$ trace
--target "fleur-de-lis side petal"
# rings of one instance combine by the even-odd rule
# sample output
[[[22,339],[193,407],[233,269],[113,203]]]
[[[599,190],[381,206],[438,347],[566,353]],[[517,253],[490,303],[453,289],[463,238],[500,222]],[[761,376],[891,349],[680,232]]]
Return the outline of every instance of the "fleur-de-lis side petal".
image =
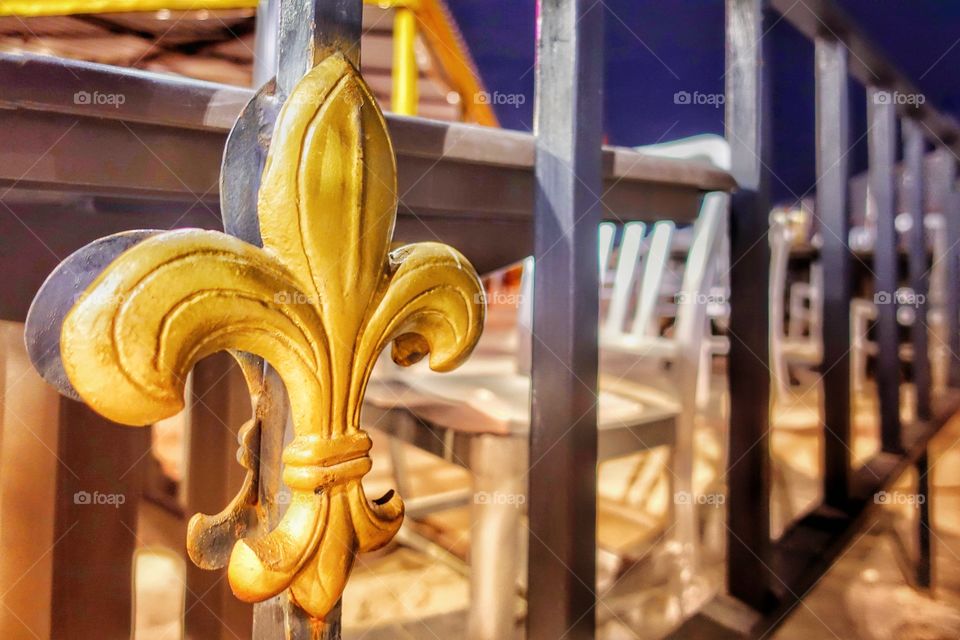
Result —
[[[470,263],[454,249],[438,243],[418,243],[390,250],[397,203],[395,158],[382,114],[367,86],[346,58],[334,54],[303,77],[279,115],[259,195],[259,217],[263,249],[218,232],[182,229],[152,236],[121,254],[89,287],[64,320],[60,343],[64,367],[76,391],[90,406],[113,421],[133,425],[151,424],[182,409],[185,378],[197,360],[222,349],[261,355],[279,372],[289,396],[295,437],[283,453],[283,480],[292,491],[290,506],[274,531],[237,541],[229,558],[228,575],[233,592],[244,601],[262,601],[289,588],[291,597],[314,618],[322,620],[339,599],[357,553],[376,549],[389,541],[401,525],[404,507],[399,496],[391,494],[372,502],[365,497],[361,479],[370,468],[370,438],[358,425],[364,390],[380,351],[393,342],[393,360],[406,365],[428,355],[432,369],[449,370],[465,360],[481,335],[484,311],[479,280]]]

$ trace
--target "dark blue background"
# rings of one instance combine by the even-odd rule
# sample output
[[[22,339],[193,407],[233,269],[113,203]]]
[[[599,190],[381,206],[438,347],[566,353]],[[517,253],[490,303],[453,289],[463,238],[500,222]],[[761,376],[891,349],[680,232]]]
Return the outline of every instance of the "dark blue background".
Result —
[[[675,105],[674,94],[679,91],[722,94],[724,85],[724,0],[606,0],[593,10],[604,10],[606,58],[604,132],[609,143],[630,146],[653,143],[706,132],[723,134],[723,109],[709,105]],[[960,0],[839,0],[839,4],[852,16],[871,39],[915,82],[931,103],[960,117]],[[526,131],[532,129],[535,4],[534,0],[447,0],[490,92],[526,95],[522,105],[500,104],[495,107],[502,126]],[[808,191],[814,183],[813,45],[783,19],[772,28],[774,76],[774,194],[777,199],[792,200]],[[860,141],[851,157],[854,172],[866,167],[865,94],[863,87],[851,81],[852,141]]]

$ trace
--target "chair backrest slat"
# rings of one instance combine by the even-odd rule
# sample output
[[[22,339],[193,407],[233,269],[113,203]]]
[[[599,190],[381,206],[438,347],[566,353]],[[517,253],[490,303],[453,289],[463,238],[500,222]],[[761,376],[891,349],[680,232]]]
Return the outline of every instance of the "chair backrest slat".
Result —
[[[623,332],[624,323],[629,306],[641,253],[646,225],[641,222],[630,222],[625,225],[622,240],[618,250],[617,264],[610,304],[603,327],[604,332],[615,334]]]
[[[644,265],[639,294],[639,298],[630,333],[636,336],[650,335],[652,331],[654,315],[661,290],[664,276],[670,257],[670,253],[675,225],[670,221],[661,221],[654,225]]]
[[[789,381],[787,364],[783,353],[786,287],[787,273],[791,243],[789,229],[783,220],[774,215],[770,225],[769,236],[771,261],[768,286],[770,307],[769,312],[769,341],[771,372],[779,397],[786,397],[789,389]]]
[[[681,293],[684,304],[680,304],[677,312],[676,331],[676,339],[683,345],[698,348],[704,336],[706,323],[706,301],[716,269],[716,251],[730,197],[725,193],[716,192],[707,194],[704,198],[700,213],[694,227],[694,236],[686,262]]]
[[[599,239],[598,246],[598,256],[600,279],[601,285],[607,281],[607,275],[609,268],[610,257],[614,241],[616,227],[614,223],[610,222],[604,222],[599,225],[598,234]]]

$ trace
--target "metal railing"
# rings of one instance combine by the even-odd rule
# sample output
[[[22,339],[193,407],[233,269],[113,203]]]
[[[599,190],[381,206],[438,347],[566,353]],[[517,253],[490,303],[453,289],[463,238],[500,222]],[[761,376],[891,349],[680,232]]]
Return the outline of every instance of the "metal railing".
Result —
[[[580,408],[595,401],[595,392],[577,378],[597,383],[586,369],[596,366],[596,305],[586,301],[596,294],[596,221],[614,214],[622,221],[668,216],[689,223],[696,215],[704,192],[732,189],[734,183],[726,172],[696,162],[649,157],[631,149],[600,146],[598,54],[579,62],[582,50],[594,48],[596,33],[568,40],[571,30],[597,24],[597,15],[578,19],[586,4],[566,2],[545,14],[545,33],[567,43],[560,58],[551,46],[541,52],[541,89],[558,93],[539,102],[541,136],[386,114],[397,157],[400,203],[396,238],[406,241],[444,239],[465,253],[481,271],[501,267],[559,241],[537,288],[537,332],[542,343],[535,355],[534,389],[544,403],[535,410],[533,450],[548,474],[531,489],[529,507],[543,545],[532,553],[529,615],[530,637],[551,637],[561,623],[575,626],[577,638],[593,635],[593,558],[593,492],[587,486],[596,468],[596,422]],[[0,79],[7,88],[0,100],[0,125],[10,132],[6,144],[18,152],[0,158],[0,184],[15,189],[8,214],[0,217],[0,235],[19,250],[0,256],[9,283],[0,302],[0,318],[22,322],[30,299],[57,261],[97,237],[130,228],[188,226],[217,228],[220,214],[214,193],[226,134],[252,91],[133,70],[32,56],[0,55]],[[69,566],[74,585],[91,583],[99,568],[83,563],[84,556],[108,560],[127,530],[110,513],[64,505],[63,522],[82,517],[84,530],[110,532],[81,538],[66,536],[52,553],[54,567]],[[59,615],[72,624],[97,624],[109,612],[112,628],[129,627],[129,581],[109,599],[85,591],[83,598],[58,586],[51,602]],[[205,574],[189,570],[187,632],[203,637],[216,615],[240,625],[244,612],[232,607],[222,585],[211,589]],[[200,363],[194,392],[218,412],[228,403],[225,390],[204,382],[220,379],[222,363]],[[101,431],[107,422],[70,400],[62,399],[57,429],[67,433],[82,418]],[[235,465],[231,449],[220,440],[201,452],[195,449],[186,465]],[[123,109],[76,104],[74,93],[81,90],[125,94]],[[99,455],[94,448],[73,446],[70,465],[85,482]],[[111,439],[130,448],[116,463],[130,467],[144,455],[144,443],[123,431]],[[66,486],[81,485],[66,469],[44,470]],[[581,92],[572,97],[564,91],[575,66]],[[113,583],[130,574],[128,565],[109,565]],[[200,410],[191,418],[197,424],[213,422],[214,411]],[[563,580],[564,597],[559,598],[547,575]],[[91,149],[111,161],[109,172],[91,156]],[[134,510],[139,497],[132,489],[125,508]],[[558,479],[571,494],[558,498]],[[562,524],[554,512],[562,502],[564,511]],[[559,355],[570,368],[555,365]],[[191,501],[186,510],[201,510]]]
[[[727,133],[738,188],[732,196],[731,259],[730,440],[728,458],[728,585],[730,594],[751,609],[729,624],[745,635],[763,633],[779,620],[829,567],[873,503],[872,497],[911,463],[926,471],[925,443],[957,408],[952,395],[929,399],[929,370],[920,315],[913,326],[919,422],[899,425],[899,367],[880,372],[883,451],[860,472],[851,467],[849,320],[851,252],[848,246],[848,75],[869,83],[872,96],[913,88],[829,2],[790,3],[765,0],[727,0]],[[513,225],[518,241],[495,259],[504,262],[533,252],[543,267],[536,270],[532,410],[530,455],[537,468],[529,488],[530,539],[527,638],[592,638],[595,632],[596,386],[597,345],[596,232],[607,199],[627,219],[642,217],[656,197],[691,216],[702,192],[732,188],[726,174],[675,163],[675,174],[646,170],[663,164],[630,151],[601,148],[602,10],[586,0],[556,0],[542,5],[537,71],[536,136],[401,118],[387,119],[397,147],[402,198],[400,227],[406,210],[435,233],[459,247],[502,248],[504,232],[489,221]],[[31,59],[0,59],[0,77],[6,87],[0,119],[8,131],[34,125],[33,141],[12,138],[22,153],[12,162],[0,162],[0,184],[26,189],[136,197],[138,217],[102,222],[103,228],[88,232],[83,214],[50,204],[15,210],[29,223],[56,209],[61,223],[29,232],[64,253],[113,228],[176,225],[175,214],[152,212],[147,198],[190,199],[215,207],[203,191],[216,174],[225,132],[249,92],[129,72]],[[769,29],[777,10],[816,42],[818,215],[825,231],[820,256],[826,271],[824,321],[825,452],[824,503],[774,542],[770,540],[770,421],[768,229],[772,107],[768,88],[772,73]],[[880,233],[875,247],[877,286],[894,288],[898,279],[892,189],[897,115],[891,101],[871,101],[871,167]],[[953,121],[926,105],[901,112],[912,211],[921,215],[924,138],[947,151],[959,142]],[[102,152],[131,147],[143,163],[143,144],[156,144],[175,179],[148,164],[125,166],[118,175],[94,175],[79,162],[75,140],[97,140]],[[132,94],[122,114],[80,113],[69,101],[70,75],[96,86],[125,86]],[[960,237],[952,155],[945,154],[952,175],[939,186],[952,247]],[[910,241],[910,282],[917,292],[925,289],[926,247],[918,233]],[[960,354],[960,290],[951,288],[945,304],[951,351]],[[881,311],[879,347],[888,364],[897,356],[896,317]],[[84,576],[83,552],[69,538],[57,547],[55,561]],[[921,552],[916,582],[930,584],[930,539],[922,529],[929,507],[921,511]],[[43,143],[46,128],[60,133],[65,115],[74,125],[63,145]],[[28,248],[33,241],[23,228],[5,218],[4,234]],[[22,320],[24,293],[0,307],[4,318]],[[948,252],[948,282],[960,281],[957,249]],[[24,159],[34,151],[50,160],[23,173]],[[167,147],[171,141],[194,145],[189,158]],[[951,356],[951,384],[960,385],[960,359]],[[231,100],[224,114],[208,108],[226,95]],[[77,467],[93,463],[80,447],[74,452]],[[76,611],[62,597],[57,600],[75,616],[94,615],[96,610]],[[39,99],[42,87],[58,87],[62,95]],[[20,268],[10,256],[1,262],[8,275]],[[428,170],[445,178],[418,183]],[[64,400],[63,422],[77,408]]]
[[[918,419],[914,424],[900,424],[901,375],[897,305],[879,305],[877,329],[878,352],[877,381],[880,411],[880,452],[858,469],[853,466],[851,419],[850,342],[851,263],[855,258],[850,246],[849,153],[851,149],[848,81],[851,76],[867,87],[870,196],[876,211],[877,228],[872,265],[875,291],[896,291],[904,275],[916,294],[927,292],[928,255],[924,232],[923,153],[926,142],[940,149],[952,176],[936,186],[948,229],[947,270],[956,273],[959,212],[954,190],[957,123],[928,104],[897,104],[893,92],[917,94],[917,89],[830,0],[795,3],[778,0],[727,0],[727,137],[733,152],[733,172],[740,186],[733,199],[731,237],[732,250],[731,347],[729,366],[731,405],[728,477],[728,592],[760,615],[740,617],[739,631],[749,635],[765,633],[778,624],[830,567],[875,503],[874,496],[914,463],[921,471],[920,491],[927,491],[925,443],[957,409],[955,388],[959,379],[951,374],[951,389],[932,398],[925,309],[918,313],[911,330]],[[769,251],[766,239],[772,161],[776,148],[769,136],[774,112],[769,86],[776,71],[771,55],[774,23],[783,18],[813,41],[816,90],[816,216],[821,226],[823,243],[819,253],[827,277],[824,283],[822,387],[824,399],[823,503],[791,525],[776,542],[770,538],[770,401],[768,363],[768,295],[760,285],[769,269]],[[902,127],[905,171],[904,198],[914,219],[908,245],[909,274],[900,274],[895,215],[897,119]],[[929,501],[920,513],[916,584],[930,585]],[[950,345],[950,372],[957,369],[957,294],[949,290],[945,307]]]

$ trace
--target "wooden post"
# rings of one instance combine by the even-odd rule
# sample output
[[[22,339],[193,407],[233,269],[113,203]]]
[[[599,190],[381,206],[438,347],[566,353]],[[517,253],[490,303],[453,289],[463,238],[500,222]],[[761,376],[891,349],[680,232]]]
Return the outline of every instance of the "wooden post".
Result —
[[[535,261],[529,492],[529,545],[527,635],[531,640],[568,638],[572,640],[594,638],[595,624],[597,418],[598,226],[600,220],[603,48],[602,29],[603,7],[586,0],[541,0],[537,60],[535,119],[536,143],[535,173],[537,185],[534,206]]]
[[[729,375],[730,401],[730,428],[728,462],[728,548],[727,581],[730,594],[760,611],[769,605],[772,576],[770,569],[770,515],[769,420],[770,404],[768,275],[770,267],[770,250],[768,240],[769,184],[772,148],[768,136],[771,118],[769,88],[770,60],[769,7],[765,0],[726,0],[726,137],[731,147],[732,172],[738,183],[738,190],[732,195],[730,222],[731,264],[731,298]]]
[[[898,453],[903,449],[900,439],[900,369],[897,309],[899,250],[895,225],[895,198],[894,179],[897,137],[896,132],[897,119],[892,91],[871,87],[867,92],[869,179],[870,193],[876,214],[877,231],[874,245],[873,266],[875,277],[874,300],[877,310],[878,351],[876,375],[880,408],[881,434],[881,447],[883,452]]]
[[[823,334],[824,338],[823,377],[825,426],[825,452],[824,497],[827,505],[842,509],[846,508],[849,493],[850,467],[851,400],[850,393],[850,348],[851,256],[849,247],[848,188],[849,173],[847,156],[849,145],[848,53],[843,42],[821,35],[815,39],[816,109],[816,156],[817,170],[816,213],[823,226],[821,256],[824,273],[830,274],[823,284]]]
[[[61,397],[41,380],[31,368],[23,345],[23,326],[3,322],[1,351],[7,375],[2,413],[3,448],[0,452],[0,541],[6,553],[0,555],[3,606],[0,610],[0,637],[47,637],[55,639],[85,637],[128,637],[131,628],[133,557],[137,544],[137,516],[146,458],[150,447],[149,431],[120,426],[104,419],[83,404]]]
[[[224,351],[201,361],[195,366],[192,376],[187,434],[186,513],[218,513],[237,493],[246,470],[237,463],[238,430],[250,416],[250,403],[248,391],[236,362]],[[214,572],[202,569],[187,560],[185,616],[184,624],[187,637],[208,640],[233,640],[252,637],[252,606],[235,599],[222,571]]]
[[[59,395],[33,371],[23,345],[23,324],[2,321],[0,325],[0,355],[6,375],[4,401],[0,409],[0,429],[2,440],[0,451],[0,544],[5,551],[0,556],[0,580],[3,605],[0,609],[0,638],[51,638],[53,556],[48,552],[57,542],[54,527],[56,506],[59,462],[56,457],[58,434]]]
[[[467,639],[472,640],[498,640],[515,637],[516,631],[517,591],[518,566],[524,556],[521,549],[523,510],[519,505],[493,500],[484,502],[475,500],[471,507],[470,568],[471,604],[468,614]],[[525,496],[525,472],[528,463],[526,441],[519,438],[506,438],[499,435],[476,435],[470,447],[470,468],[473,478],[473,495]]]
[[[127,637],[131,628],[133,557],[137,544],[137,514],[146,462],[150,446],[150,432],[146,429],[133,429],[110,422],[82,403],[61,397],[57,454],[61,464],[58,468],[55,527],[55,538],[60,541],[54,548],[51,638],[103,637]]]

